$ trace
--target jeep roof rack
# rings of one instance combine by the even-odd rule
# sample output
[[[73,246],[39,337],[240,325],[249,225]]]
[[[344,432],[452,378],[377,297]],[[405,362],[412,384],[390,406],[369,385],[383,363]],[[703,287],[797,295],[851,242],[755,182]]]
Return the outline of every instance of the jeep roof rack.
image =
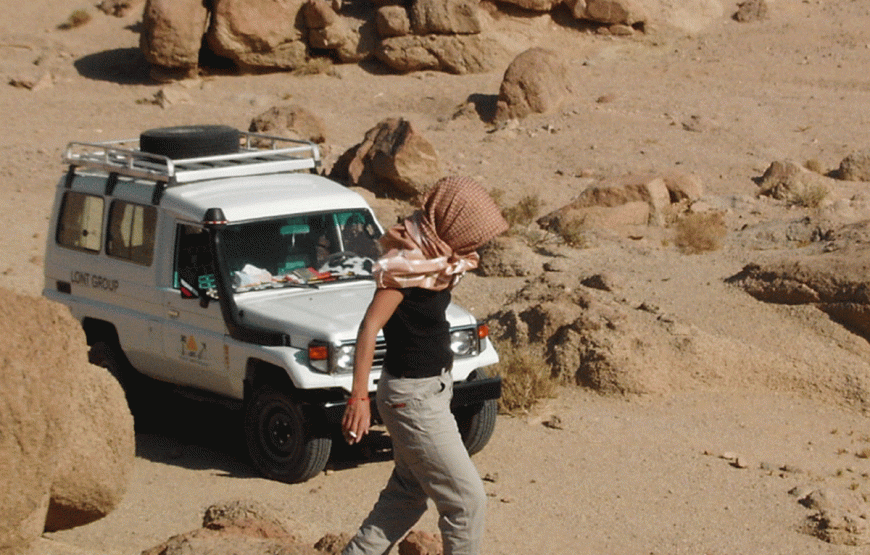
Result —
[[[159,200],[159,195],[164,188],[191,182],[219,178],[244,176],[313,169],[320,165],[320,153],[317,145],[311,142],[240,131],[240,146],[238,152],[227,154],[181,159],[172,159],[166,156],[145,152],[139,149],[139,139],[129,139],[94,143],[84,142],[69,142],[62,160],[70,166],[71,175],[78,167],[103,170],[109,173],[156,181],[160,192],[155,192],[155,200]]]

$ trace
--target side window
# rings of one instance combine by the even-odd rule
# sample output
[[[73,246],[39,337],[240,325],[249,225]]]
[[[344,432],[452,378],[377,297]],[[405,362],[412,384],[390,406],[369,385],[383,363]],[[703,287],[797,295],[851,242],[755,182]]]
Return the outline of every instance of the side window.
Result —
[[[56,235],[57,242],[62,246],[94,252],[99,252],[102,240],[102,229],[104,202],[102,197],[69,191],[65,194],[62,204]]]
[[[177,225],[176,254],[174,276],[174,287],[181,290],[184,296],[196,296],[196,291],[204,291],[213,294],[215,286],[214,268],[209,243],[209,235],[203,228],[190,225]]]
[[[110,206],[106,252],[110,256],[148,266],[152,264],[157,213],[156,207],[133,204],[115,199]]]

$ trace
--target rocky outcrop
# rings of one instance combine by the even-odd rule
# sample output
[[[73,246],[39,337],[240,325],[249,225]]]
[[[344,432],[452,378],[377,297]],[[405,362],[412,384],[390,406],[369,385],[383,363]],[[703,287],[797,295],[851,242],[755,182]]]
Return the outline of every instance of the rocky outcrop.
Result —
[[[851,546],[864,546],[870,542],[870,508],[860,493],[832,488],[823,488],[814,490],[799,499],[799,503],[813,512],[808,517],[810,532],[822,540],[832,544]]]
[[[107,370],[88,364],[86,342],[80,326],[66,308],[41,298],[23,297],[7,291],[0,291],[0,350],[3,367],[0,377],[0,497],[4,510],[0,514],[0,552],[22,550],[46,530],[57,530],[83,525],[103,517],[119,504],[126,490],[135,452],[132,418],[122,389]]]
[[[670,171],[659,174],[628,175],[609,178],[589,186],[568,204],[538,219],[537,223],[544,229],[557,232],[571,222],[580,221],[587,227],[595,227],[613,230],[619,230],[627,227],[652,225],[665,226],[685,202],[697,201],[702,195],[702,186],[696,178],[687,174]]]
[[[505,72],[500,88],[495,117],[495,121],[522,118],[534,113],[548,113],[557,110],[570,93],[566,67],[562,59],[552,50],[536,47],[522,52],[512,61]]]
[[[346,183],[364,187],[384,196],[412,197],[420,194],[442,176],[438,156],[433,146],[415,130],[409,121],[399,118],[390,118],[383,121],[366,133],[363,141],[343,154],[333,167],[330,176]]]
[[[459,74],[490,71],[502,63],[501,59],[509,49],[497,36],[487,36],[479,2],[472,0],[416,0],[409,2],[382,0],[369,3],[345,3],[335,0],[216,0],[212,3],[157,0],[147,0],[140,43],[145,56],[156,67],[153,75],[160,80],[187,77],[197,70],[200,59],[228,59],[242,71],[271,71],[294,70],[306,67],[314,57],[328,55],[339,63],[355,63],[375,57],[396,72],[433,70]],[[653,22],[696,32],[723,13],[721,0],[505,0],[525,10],[547,12],[566,7],[573,18],[599,24],[602,31],[617,35],[631,34]]]
[[[192,554],[225,555],[338,555],[351,538],[348,534],[326,534],[312,546],[302,542],[294,532],[292,523],[283,518],[277,510],[266,504],[252,500],[234,500],[212,504],[207,508],[204,514],[202,527],[170,538],[166,541],[142,552],[142,555],[188,555]],[[399,543],[398,553],[405,555],[434,555],[441,552],[440,536],[413,530]]]
[[[814,208],[827,196],[831,180],[794,162],[786,161],[773,161],[758,181],[760,195],[766,196],[792,204],[804,205],[815,204]]]
[[[855,151],[842,160],[836,173],[839,179],[850,181],[870,181],[870,149]]]
[[[201,0],[147,0],[143,13],[142,30],[140,37],[140,47],[146,59],[151,63],[162,68],[179,70],[183,73],[193,72],[197,68],[203,35],[206,31],[208,23],[208,12]]]
[[[472,34],[477,34],[481,32],[481,25],[478,16],[478,2],[470,0],[415,0],[410,7],[410,21],[413,32],[418,35],[439,34],[453,35]]]
[[[867,282],[870,265],[866,244],[858,243],[842,250],[836,250],[837,236],[829,237],[828,248],[835,251],[803,255],[797,254],[789,259],[774,262],[749,264],[728,280],[759,300],[780,304],[806,304],[815,306],[848,329],[870,341],[870,286]],[[869,225],[865,222],[860,226],[866,229]]]
[[[268,69],[290,70],[303,66],[307,60],[304,19],[301,12],[306,0],[215,0],[211,14],[211,24],[206,38],[211,49],[218,55],[231,60],[242,70],[253,71]]]
[[[409,35],[383,39],[375,52],[377,59],[395,71],[404,73],[425,70],[436,70],[454,74],[480,73],[492,69],[493,60],[499,58],[500,47],[493,42],[485,39],[479,35]]]

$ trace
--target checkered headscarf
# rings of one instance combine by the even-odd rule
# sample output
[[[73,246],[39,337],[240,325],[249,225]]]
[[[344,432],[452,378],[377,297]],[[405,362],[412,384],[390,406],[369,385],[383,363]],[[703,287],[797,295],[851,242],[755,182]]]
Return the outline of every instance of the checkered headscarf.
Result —
[[[381,241],[388,253],[377,262],[374,272],[379,287],[420,287],[439,290],[454,286],[465,272],[477,267],[479,260],[476,250],[491,239],[507,230],[508,226],[495,202],[480,184],[468,177],[450,177],[439,180],[423,200],[422,209],[387,231]]]

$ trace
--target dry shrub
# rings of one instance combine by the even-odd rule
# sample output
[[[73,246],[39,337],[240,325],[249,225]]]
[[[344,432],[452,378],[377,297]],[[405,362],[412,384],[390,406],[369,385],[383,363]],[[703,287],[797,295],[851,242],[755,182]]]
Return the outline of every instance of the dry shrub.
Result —
[[[79,27],[84,25],[91,21],[91,15],[86,9],[77,9],[71,13],[67,20],[59,25],[58,28],[63,30],[67,30]]]
[[[523,227],[527,226],[534,220],[543,204],[538,194],[530,194],[523,197],[514,205],[506,206],[504,199],[504,191],[500,189],[493,189],[490,194],[497,205],[501,208],[502,214],[505,219],[512,228],[517,227]]]
[[[494,372],[502,378],[502,395],[500,401],[500,411],[510,414],[525,413],[541,399],[554,397],[556,382],[552,377],[541,348],[524,342],[520,343],[509,341],[498,345],[500,361],[495,367]]]
[[[804,168],[815,173],[823,175],[825,171],[820,161],[816,159],[807,159],[804,164]]]
[[[818,183],[813,183],[805,186],[796,191],[792,192],[788,200],[789,204],[809,208],[818,208],[830,192],[825,185]]]
[[[297,76],[318,75],[325,74],[331,74],[334,70],[334,66],[333,62],[330,58],[322,56],[308,58],[304,64],[298,67],[294,68],[291,72],[292,75]]]
[[[570,220],[561,222],[558,229],[558,236],[564,241],[567,246],[575,248],[582,248],[586,246],[585,223],[582,218],[576,218]]]
[[[676,231],[675,244],[684,254],[695,254],[718,250],[727,234],[727,229],[725,225],[724,216],[721,212],[712,211],[700,213],[689,213],[680,218],[676,224]]]

